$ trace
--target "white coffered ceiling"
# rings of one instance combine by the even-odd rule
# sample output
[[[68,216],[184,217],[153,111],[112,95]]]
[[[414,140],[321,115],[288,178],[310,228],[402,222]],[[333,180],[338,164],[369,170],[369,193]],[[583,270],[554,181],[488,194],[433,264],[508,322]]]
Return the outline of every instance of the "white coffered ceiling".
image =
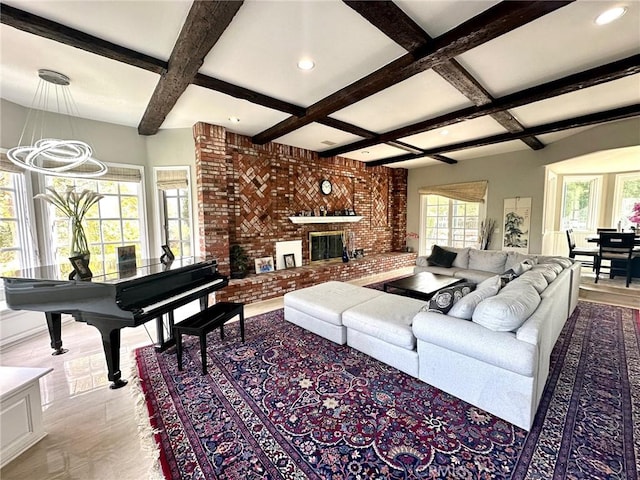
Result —
[[[407,54],[406,50],[344,2],[328,0],[324,1],[245,1],[204,59],[199,73],[305,109]],[[454,58],[494,99],[640,54],[640,2],[581,1],[563,6]],[[71,92],[83,117],[138,128],[161,75],[17,29],[3,22],[0,28],[1,58],[0,92],[3,99],[30,107],[40,67],[60,71],[71,78]],[[167,63],[193,2],[178,0],[152,1],[9,1],[2,3],[152,57]],[[331,113],[328,116],[377,135],[474,106],[473,102],[435,71],[428,69]],[[163,129],[188,128],[200,121],[225,126],[228,130],[253,137],[289,118],[290,114],[193,84],[187,87],[159,127]],[[524,129],[640,103],[640,73],[508,110]],[[394,3],[433,39],[501,3],[494,1],[417,1],[399,0]],[[431,149],[506,133],[506,129],[488,115],[396,138],[419,149]],[[323,152],[360,141],[363,137],[315,121],[273,139],[277,142]],[[530,149],[522,140],[509,140],[497,144],[442,152],[443,156],[460,161],[500,152]],[[347,157],[367,162],[408,154],[407,150],[379,142],[341,154]],[[596,16],[610,6],[625,4],[628,12],[616,22],[599,28],[594,22]],[[544,145],[577,132],[576,128],[536,136]],[[405,168],[441,163],[429,156],[393,164]],[[296,62],[306,56],[316,63],[312,71],[298,70]],[[240,123],[231,123],[229,117],[239,117]]]

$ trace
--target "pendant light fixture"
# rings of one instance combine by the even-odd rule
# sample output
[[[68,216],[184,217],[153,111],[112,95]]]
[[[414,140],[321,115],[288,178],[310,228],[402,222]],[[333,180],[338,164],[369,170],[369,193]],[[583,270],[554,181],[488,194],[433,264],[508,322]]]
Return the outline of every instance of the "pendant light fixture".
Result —
[[[91,146],[83,141],[73,139],[75,135],[72,123],[74,116],[79,116],[69,88],[70,80],[66,75],[51,70],[41,69],[37,71],[40,79],[17,146],[7,151],[7,156],[11,162],[22,168],[40,173],[66,177],[97,177],[103,175],[108,171],[106,165],[92,157],[93,151]],[[51,110],[65,116],[46,119]],[[62,133],[68,134],[70,139],[64,140]],[[67,132],[63,132],[65,123],[68,123]],[[24,145],[23,140],[30,142]]]

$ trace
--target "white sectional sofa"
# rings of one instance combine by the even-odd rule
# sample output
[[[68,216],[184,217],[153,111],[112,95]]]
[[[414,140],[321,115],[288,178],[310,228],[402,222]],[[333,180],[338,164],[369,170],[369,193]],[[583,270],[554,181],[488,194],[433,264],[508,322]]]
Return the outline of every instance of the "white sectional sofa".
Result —
[[[550,353],[564,324],[575,305],[572,289],[577,275],[578,281],[580,264],[569,259],[554,259],[550,257],[536,257],[535,261],[550,263],[539,264],[500,289],[500,277],[490,271],[478,288],[454,305],[456,314],[466,318],[430,311],[428,302],[339,282],[329,282],[286,294],[284,298],[284,319],[340,344],[346,344],[527,430],[531,427],[549,371]],[[465,268],[456,266],[458,274]]]

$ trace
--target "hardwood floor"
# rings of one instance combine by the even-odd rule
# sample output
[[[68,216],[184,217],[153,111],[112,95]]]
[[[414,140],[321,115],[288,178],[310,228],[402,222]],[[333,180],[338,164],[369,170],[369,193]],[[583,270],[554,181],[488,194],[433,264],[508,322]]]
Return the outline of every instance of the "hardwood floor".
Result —
[[[63,325],[63,341],[69,352],[60,356],[52,356],[47,334],[42,334],[6,348],[0,352],[0,364],[13,366],[52,367],[54,371],[42,379],[43,417],[47,437],[0,470],[1,480],[23,480],[102,479],[137,480],[155,478],[152,469],[154,461],[149,444],[141,439],[148,437],[148,422],[143,401],[132,382],[118,390],[109,390],[100,338],[97,329],[71,320]],[[602,279],[595,285],[589,271],[585,270],[580,294],[582,299],[640,308],[640,280],[626,290],[622,279]],[[156,335],[150,321],[148,326],[122,330],[122,376],[131,380],[133,364],[132,353],[138,347],[152,343]],[[245,310],[246,317],[283,307],[282,297],[250,305]],[[351,283],[363,285],[410,273],[411,267],[358,280]],[[136,407],[142,407],[142,417],[137,417]]]

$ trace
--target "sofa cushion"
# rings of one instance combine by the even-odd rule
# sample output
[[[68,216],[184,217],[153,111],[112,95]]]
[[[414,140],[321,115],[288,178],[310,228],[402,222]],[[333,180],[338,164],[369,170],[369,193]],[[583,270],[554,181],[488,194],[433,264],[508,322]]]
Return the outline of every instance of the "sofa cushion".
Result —
[[[478,284],[487,279],[495,276],[495,273],[486,271],[466,269],[457,269],[453,274],[454,278],[459,278],[473,283]]]
[[[506,253],[504,252],[488,251],[472,249],[469,252],[469,269],[476,270],[480,270],[500,274],[505,271]]]
[[[530,271],[540,272],[544,277],[548,283],[552,283],[557,277],[558,273],[554,267],[554,264],[538,264]]]
[[[512,267],[512,269],[516,276],[520,276],[521,275],[527,271],[532,269],[534,265],[534,263],[529,260],[523,260],[525,261],[519,263]]]
[[[521,282],[529,284],[535,288],[539,294],[547,288],[548,283],[544,276],[541,272],[537,271],[527,271],[518,278],[516,285]]]
[[[456,253],[445,250],[437,245],[434,245],[431,254],[427,259],[429,265],[439,266],[444,267],[451,267],[455,258],[457,254]]]
[[[505,331],[509,332],[517,330],[524,322],[528,318],[532,315],[540,303],[541,299],[535,288],[527,284],[523,284],[508,290],[506,289],[502,291],[497,295],[486,299],[479,303],[472,315],[472,321],[494,331]]]
[[[534,256],[523,254],[519,252],[509,251],[507,254],[507,258],[505,264],[505,270],[508,270],[512,268],[516,265],[526,260],[530,261],[530,263],[534,264],[538,263],[538,257]]]
[[[350,308],[343,313],[343,325],[349,329],[353,329],[379,339],[393,345],[410,350],[415,349],[416,341],[412,331],[412,323],[415,316],[426,303],[420,300],[391,294],[385,294]]]
[[[541,264],[553,264],[553,263],[561,265],[563,268],[569,268],[573,263],[569,258],[561,257],[542,257],[539,262]]]
[[[501,287],[500,277],[496,275],[484,281],[477,285],[475,290],[466,295],[455,303],[449,311],[447,315],[467,320],[471,320],[474,311],[477,305],[482,301],[497,294]]]
[[[476,287],[475,283],[465,282],[437,291],[429,302],[426,311],[437,312],[445,314],[452,308],[452,306],[466,295],[473,291]]]
[[[464,269],[468,268],[469,254],[470,248],[468,247],[462,248],[458,248],[446,246],[441,246],[444,250],[456,253],[456,256],[452,264],[453,267],[464,268]]]
[[[422,267],[417,265],[414,269],[414,273],[424,272],[428,272],[441,275],[455,277],[457,272],[464,272],[466,270],[454,267],[445,268],[447,267],[431,266]]]
[[[342,326],[342,315],[344,311],[358,304],[379,296],[387,294],[380,291],[337,281],[331,281],[290,292],[284,295],[284,302],[285,306],[307,313],[318,319],[338,326]]]

